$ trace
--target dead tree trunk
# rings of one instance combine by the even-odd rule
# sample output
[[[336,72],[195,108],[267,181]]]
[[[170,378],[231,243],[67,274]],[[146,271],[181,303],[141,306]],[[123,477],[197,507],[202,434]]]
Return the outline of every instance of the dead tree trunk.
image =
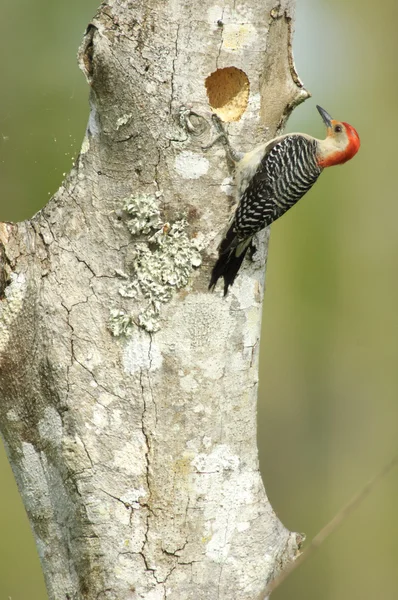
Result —
[[[220,232],[227,224],[233,201],[233,182],[221,144],[206,152],[201,149],[215,134],[210,118],[211,108],[227,122],[233,143],[244,151],[280,130],[293,107],[308,96],[294,69],[291,52],[293,0],[214,4],[189,0],[108,0],[88,27],[79,54],[79,62],[91,87],[89,124],[77,163],[49,204],[29,222],[1,224],[0,426],[8,454],[33,529],[51,600],[163,600],[258,600],[264,597],[266,585],[296,554],[300,537],[285,530],[268,502],[260,476],[256,443],[256,403],[265,247],[265,235],[259,237],[257,254],[247,262],[226,300],[220,289],[208,294],[207,286]]]

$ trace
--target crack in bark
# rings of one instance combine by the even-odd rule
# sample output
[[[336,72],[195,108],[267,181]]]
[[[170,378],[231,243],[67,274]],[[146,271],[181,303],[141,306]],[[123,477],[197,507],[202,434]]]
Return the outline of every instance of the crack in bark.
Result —
[[[155,175],[154,182],[157,188],[158,193],[163,191],[160,189],[159,180],[159,171],[158,173],[160,163],[161,161],[161,152],[160,148],[157,148],[157,161],[154,166],[155,171]]]
[[[148,353],[149,367],[147,371],[148,383],[150,393],[152,402],[154,407],[155,423],[155,427],[156,427],[158,420],[157,411],[157,407],[153,390],[151,378],[150,373],[152,366],[152,355],[151,350],[152,352],[153,335],[149,332],[150,341],[148,349]]]
[[[124,505],[125,508],[129,510],[133,508],[131,504],[122,500],[122,499],[108,492],[102,488],[99,488],[100,490],[108,496]]]
[[[222,12],[221,17],[219,21],[220,23],[221,37],[219,45],[218,51],[215,62],[216,67],[216,71],[219,67],[218,66],[219,59],[221,54],[222,48],[224,41],[224,25],[223,21],[225,9],[225,4],[222,9]]]
[[[72,249],[67,248],[63,247],[55,237],[50,224],[46,218],[43,211],[43,217],[47,224],[50,233],[52,237],[55,244],[62,250],[69,253],[73,254],[76,260],[80,263],[85,265],[90,272],[92,276],[90,279],[90,282],[93,277],[101,277],[96,274],[92,267],[88,264],[86,260],[82,259],[73,248],[73,244],[69,236],[65,235],[65,237],[69,242]],[[36,229],[36,224],[32,221],[32,226],[41,239],[46,250],[49,262],[51,258],[49,252],[50,244],[45,241],[44,235],[41,231]],[[76,205],[80,210],[84,218],[87,227],[87,223],[84,211],[73,196],[69,193],[69,197],[74,201]],[[56,275],[54,271],[54,276],[56,279]]]
[[[80,441],[81,441],[87,456],[90,462],[92,468],[94,468],[94,465],[85,443],[83,438],[79,436]]]
[[[99,389],[101,389],[111,396],[117,398],[122,401],[126,400],[116,393],[107,388],[102,384],[98,382],[94,374],[85,364],[77,359],[74,348],[75,339],[90,342],[92,340],[79,337],[76,333],[73,326],[70,322],[70,318],[73,308],[81,304],[87,304],[89,297],[84,301],[78,302],[72,305],[70,309],[61,301],[61,306],[67,311],[67,319],[66,321],[71,331],[71,354],[70,352],[71,362],[67,367],[67,391],[69,394],[70,386],[69,377],[70,373],[70,369],[73,365],[74,361],[77,364],[89,373]],[[98,402],[97,398],[91,394],[89,390],[85,390],[94,398]]]
[[[148,490],[148,497],[150,497],[150,482],[149,478],[150,474],[149,472],[150,464],[149,456],[151,448],[150,436],[147,431],[145,422],[147,411],[147,407],[145,397],[145,387],[143,383],[143,370],[141,367],[140,372],[140,383],[143,403],[142,420],[142,430],[146,443],[147,450],[146,455],[146,478]]]
[[[124,143],[130,141],[131,139],[139,137],[139,134],[136,132],[133,133],[124,138],[114,140],[116,141],[114,142],[118,144],[120,143]]]
[[[171,83],[171,95],[169,105],[169,111],[171,115],[172,113],[172,106],[174,99],[174,95],[175,91],[174,86],[175,70],[175,66],[178,55],[178,46],[180,27],[180,23],[177,24],[177,25],[175,41],[175,55],[172,61]]]
[[[145,397],[145,387],[143,381],[143,370],[141,367],[140,372],[140,382],[143,405],[142,418],[141,416],[142,426],[142,430],[146,444],[146,451],[145,455],[146,459],[146,481],[148,493],[148,499],[147,503],[149,509],[146,518],[146,529],[144,535],[145,539],[140,553],[144,561],[147,571],[151,571],[156,582],[157,581],[154,570],[149,567],[145,553],[145,548],[148,543],[148,536],[150,524],[149,520],[152,512],[150,508],[151,489],[150,480],[150,457],[151,445],[150,436],[147,431],[146,424],[147,407]]]
[[[139,553],[142,556],[146,570],[149,572],[151,572],[153,577],[157,584],[161,582],[158,582],[155,573],[155,569],[151,568],[148,563],[147,560],[145,553],[145,547],[149,542],[148,538],[149,528],[149,524],[150,514],[148,513],[146,517],[146,529],[144,533],[144,542],[142,547]]]
[[[181,547],[177,548],[173,551],[169,551],[163,548],[162,547],[162,552],[167,555],[170,556],[179,558],[178,557],[180,556],[176,553],[183,551],[188,543],[188,539],[187,538]]]
[[[66,305],[61,301],[61,305],[65,310],[67,314],[66,322],[71,331],[70,346],[70,364],[66,366],[66,400],[67,402],[70,390],[70,368],[72,367],[73,363],[74,350],[73,347],[73,337],[74,331],[73,327],[70,322],[70,311]]]
[[[98,277],[92,268],[87,262],[86,260],[82,259],[78,256],[75,253],[75,256],[78,262],[85,265],[90,272],[91,272],[92,276],[90,279],[90,283],[94,277]]]

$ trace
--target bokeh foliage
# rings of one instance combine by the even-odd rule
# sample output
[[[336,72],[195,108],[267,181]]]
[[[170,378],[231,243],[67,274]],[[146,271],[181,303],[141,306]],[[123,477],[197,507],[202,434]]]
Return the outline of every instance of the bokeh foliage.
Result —
[[[310,539],[335,513],[396,451],[398,424],[398,211],[395,173],[396,165],[397,94],[396,67],[398,5],[395,0],[386,0],[376,7],[370,0],[297,0],[295,54],[298,71],[315,98],[296,110],[287,129],[306,131],[320,137],[325,133],[314,104],[319,103],[335,117],[350,122],[358,129],[363,144],[360,153],[350,164],[326,171],[306,199],[273,226],[268,264],[260,366],[259,441],[262,472],[274,509],[289,528],[305,532]],[[0,122],[0,220],[18,220],[29,217],[41,207],[61,183],[79,149],[88,115],[87,86],[74,58],[85,26],[97,8],[98,0],[58,2],[47,0],[3,2],[0,24],[0,51],[3,58]],[[398,557],[398,472],[393,472],[334,536],[273,595],[274,600],[398,599],[396,568]],[[0,600],[46,600],[45,590],[29,526],[4,454],[0,454]]]

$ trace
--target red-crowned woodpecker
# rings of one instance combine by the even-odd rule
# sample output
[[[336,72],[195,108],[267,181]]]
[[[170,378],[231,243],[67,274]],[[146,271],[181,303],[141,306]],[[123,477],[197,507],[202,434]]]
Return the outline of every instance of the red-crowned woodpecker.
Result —
[[[359,151],[360,141],[357,131],[350,125],[333,119],[325,110],[316,106],[327,128],[327,138],[321,141],[308,135],[299,133],[293,133],[280,136],[255,148],[237,160],[237,153],[229,153],[236,165],[236,181],[238,205],[227,232],[219,246],[219,257],[212,271],[209,289],[213,289],[221,276],[224,280],[224,296],[234,281],[255,233],[268,226],[280,217],[300,199],[314,184],[325,167],[342,164],[351,159]]]

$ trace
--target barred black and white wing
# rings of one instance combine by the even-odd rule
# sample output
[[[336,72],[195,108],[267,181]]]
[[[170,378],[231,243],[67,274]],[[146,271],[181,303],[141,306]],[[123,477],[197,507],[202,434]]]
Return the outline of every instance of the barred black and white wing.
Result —
[[[316,181],[322,170],[318,165],[316,159],[316,140],[297,135],[283,137],[276,143],[271,145],[259,164],[253,177],[248,183],[242,194],[237,209],[234,222],[235,230],[239,238],[243,239],[254,234],[270,224],[281,216],[299,200],[312,186]]]
[[[274,140],[264,147],[263,157],[253,166],[252,159],[247,160],[241,176],[243,183],[239,190],[240,200],[232,223],[219,248],[219,257],[213,269],[209,289],[213,288],[220,277],[224,277],[224,295],[235,279],[251,241],[253,235],[279,218],[301,198],[314,184],[322,171],[316,158],[317,140],[297,134],[293,134]],[[253,158],[256,161],[256,152],[252,152]]]

